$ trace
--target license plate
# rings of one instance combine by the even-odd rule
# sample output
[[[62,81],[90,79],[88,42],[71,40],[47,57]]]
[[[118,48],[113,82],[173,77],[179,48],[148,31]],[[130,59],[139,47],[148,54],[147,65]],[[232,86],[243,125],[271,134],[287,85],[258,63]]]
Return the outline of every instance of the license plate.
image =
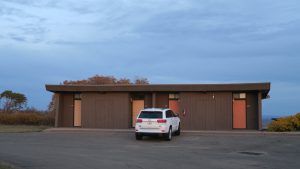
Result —
[[[148,125],[152,125],[152,122],[147,122]]]

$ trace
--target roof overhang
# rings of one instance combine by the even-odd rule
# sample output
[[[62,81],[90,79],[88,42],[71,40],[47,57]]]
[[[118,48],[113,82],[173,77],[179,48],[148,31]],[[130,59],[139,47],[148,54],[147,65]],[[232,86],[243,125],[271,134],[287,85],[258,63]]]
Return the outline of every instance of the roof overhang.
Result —
[[[263,97],[263,98],[267,98],[268,94],[270,90],[270,82],[265,82],[263,83],[245,83],[223,84],[160,84],[138,85],[46,85],[46,90],[57,93],[66,92],[261,92]]]

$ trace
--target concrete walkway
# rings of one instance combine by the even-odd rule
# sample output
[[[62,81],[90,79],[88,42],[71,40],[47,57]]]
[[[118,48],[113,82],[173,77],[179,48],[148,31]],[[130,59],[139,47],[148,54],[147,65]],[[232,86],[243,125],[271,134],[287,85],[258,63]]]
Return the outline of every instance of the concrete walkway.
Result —
[[[231,135],[229,134],[238,135],[242,135],[246,134],[247,135],[300,135],[300,132],[270,132],[266,131],[248,130],[241,130],[225,131],[205,130],[182,130],[182,133],[191,134],[208,134],[206,135],[213,134],[224,134]],[[133,133],[134,131],[134,129],[108,129],[88,128],[50,128],[45,130],[43,131],[45,132],[114,132]]]

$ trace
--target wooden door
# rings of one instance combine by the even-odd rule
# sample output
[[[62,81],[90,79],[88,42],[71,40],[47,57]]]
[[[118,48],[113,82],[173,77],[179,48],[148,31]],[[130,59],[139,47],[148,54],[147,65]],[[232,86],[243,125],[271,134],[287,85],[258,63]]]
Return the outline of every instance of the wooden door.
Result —
[[[180,111],[179,108],[179,104],[178,100],[169,100],[169,108],[174,112],[177,114],[181,113],[178,111]]]
[[[136,119],[139,113],[143,108],[144,110],[144,100],[133,100],[132,103],[132,127],[135,127]]]
[[[233,128],[236,129],[245,129],[246,127],[246,100],[234,100],[233,103]]]
[[[81,125],[81,100],[74,100],[74,126],[76,127],[80,127]]]

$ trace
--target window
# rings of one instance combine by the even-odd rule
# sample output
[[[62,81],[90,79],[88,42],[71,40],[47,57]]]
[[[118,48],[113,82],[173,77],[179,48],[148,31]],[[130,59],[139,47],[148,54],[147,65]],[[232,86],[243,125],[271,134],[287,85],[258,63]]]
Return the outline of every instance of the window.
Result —
[[[81,94],[79,93],[75,93],[74,96],[74,100],[81,100]]]
[[[173,117],[177,117],[177,113],[176,115],[172,110],[170,110]]]
[[[166,118],[170,118],[173,117],[172,113],[169,109],[167,112],[166,110]]]
[[[246,93],[234,93],[233,96],[234,99],[246,99]]]
[[[172,117],[176,117],[176,115],[172,110],[168,110],[167,112],[166,110],[166,117],[168,118]]]
[[[153,119],[162,118],[162,112],[158,111],[142,111],[139,117],[140,118],[144,118]]]
[[[141,93],[136,93],[132,95],[132,99],[135,100],[144,100],[145,96],[145,94]]]
[[[169,100],[178,100],[179,98],[179,94],[177,93],[170,93],[169,96]]]

